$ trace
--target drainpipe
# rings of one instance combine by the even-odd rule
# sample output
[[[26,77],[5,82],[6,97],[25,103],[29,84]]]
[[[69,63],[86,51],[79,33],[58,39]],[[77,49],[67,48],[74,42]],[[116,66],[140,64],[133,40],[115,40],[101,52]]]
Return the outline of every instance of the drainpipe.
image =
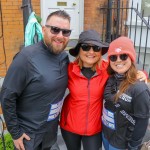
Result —
[[[116,33],[116,38],[119,37],[119,31],[120,17],[120,0],[117,0],[117,15],[116,22],[117,20],[116,26],[116,30],[117,28]]]
[[[28,20],[29,17],[33,10],[32,7],[32,6],[31,2],[32,4],[31,0],[22,0],[22,4],[21,8],[23,9],[23,17],[24,31],[25,34],[25,28],[27,24]]]
[[[111,41],[111,30],[112,16],[112,0],[108,0],[108,7],[107,16],[107,20],[106,33],[106,42],[110,43]]]

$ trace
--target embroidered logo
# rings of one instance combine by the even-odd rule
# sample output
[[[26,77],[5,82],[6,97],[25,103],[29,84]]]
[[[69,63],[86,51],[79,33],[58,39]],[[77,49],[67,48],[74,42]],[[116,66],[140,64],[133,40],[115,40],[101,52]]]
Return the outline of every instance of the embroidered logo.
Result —
[[[120,112],[125,118],[126,116],[126,119],[134,125],[135,125],[135,120],[127,113],[123,110],[121,110]]]
[[[116,52],[118,53],[121,52],[122,48],[120,47],[121,48],[116,48],[115,51]]]
[[[131,103],[132,97],[128,96],[127,94],[124,93],[118,97],[125,101]]]
[[[120,110],[120,113],[130,122],[134,125],[135,125],[135,120],[131,117],[133,116],[131,116],[124,110]],[[117,108],[121,107],[119,103],[118,103],[114,106]]]

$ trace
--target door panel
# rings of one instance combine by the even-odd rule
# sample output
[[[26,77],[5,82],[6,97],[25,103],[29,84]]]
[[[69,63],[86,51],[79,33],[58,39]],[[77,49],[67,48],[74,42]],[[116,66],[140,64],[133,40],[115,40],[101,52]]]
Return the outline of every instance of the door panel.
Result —
[[[42,15],[42,23],[44,26],[47,16],[52,12],[60,9],[63,10],[64,10],[70,15],[71,19],[71,26],[72,32],[70,38],[73,39],[77,39],[79,35],[79,0],[42,0],[42,5],[43,9],[42,7],[43,12],[41,13]]]

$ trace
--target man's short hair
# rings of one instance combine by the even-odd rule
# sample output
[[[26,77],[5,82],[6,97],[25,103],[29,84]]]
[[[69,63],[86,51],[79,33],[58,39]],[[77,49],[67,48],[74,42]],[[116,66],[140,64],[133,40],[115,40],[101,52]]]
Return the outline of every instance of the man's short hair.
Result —
[[[62,10],[57,10],[57,11],[50,13],[46,20],[46,22],[53,16],[57,16],[68,20],[70,23],[71,17],[70,16],[66,11]]]

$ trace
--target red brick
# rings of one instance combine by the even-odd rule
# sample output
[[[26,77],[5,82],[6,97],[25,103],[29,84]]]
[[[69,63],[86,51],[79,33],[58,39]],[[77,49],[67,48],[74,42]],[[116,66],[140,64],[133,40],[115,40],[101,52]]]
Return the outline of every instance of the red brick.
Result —
[[[23,17],[23,11],[21,8],[22,4],[22,0],[1,0],[2,4],[3,20],[3,39],[0,39],[0,60],[2,63],[5,59],[4,55],[3,40],[4,38],[5,45],[5,49],[7,57],[7,66],[9,67],[14,55],[19,51],[24,42],[24,36]],[[91,3],[91,0],[85,0],[84,3],[85,8],[84,9],[84,30],[87,29],[92,29],[92,28],[100,32],[101,29],[102,31],[102,13],[100,13],[99,7],[106,1],[104,0],[93,0]],[[32,0],[32,7],[36,14],[40,16],[41,12],[40,7],[40,0]],[[5,64],[1,64],[3,65],[0,65],[0,76],[5,76],[6,70]],[[0,35],[2,34],[1,25],[0,23]],[[1,24],[1,19],[0,22]]]

